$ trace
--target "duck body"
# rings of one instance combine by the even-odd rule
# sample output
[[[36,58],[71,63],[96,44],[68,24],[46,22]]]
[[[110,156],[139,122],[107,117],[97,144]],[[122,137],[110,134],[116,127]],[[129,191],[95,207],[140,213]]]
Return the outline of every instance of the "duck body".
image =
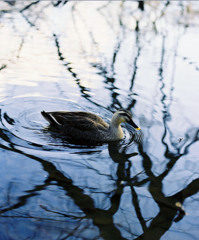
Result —
[[[135,128],[139,129],[136,124],[132,120],[132,116],[129,111],[124,110],[120,110],[113,114],[113,116],[110,125],[107,123],[100,117],[93,113],[88,112],[76,111],[72,112],[66,111],[48,112],[42,111],[41,113],[44,118],[55,128],[64,135],[70,138],[78,140],[82,140],[98,142],[106,142],[120,140],[124,137],[123,131],[120,125],[121,122],[131,122]],[[129,121],[124,120],[126,116]]]

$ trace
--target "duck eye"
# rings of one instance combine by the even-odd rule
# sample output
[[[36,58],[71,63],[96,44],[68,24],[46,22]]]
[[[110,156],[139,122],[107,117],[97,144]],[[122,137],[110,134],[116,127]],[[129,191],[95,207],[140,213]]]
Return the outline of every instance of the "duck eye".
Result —
[[[130,122],[132,120],[130,118],[126,116],[125,119],[126,122]]]

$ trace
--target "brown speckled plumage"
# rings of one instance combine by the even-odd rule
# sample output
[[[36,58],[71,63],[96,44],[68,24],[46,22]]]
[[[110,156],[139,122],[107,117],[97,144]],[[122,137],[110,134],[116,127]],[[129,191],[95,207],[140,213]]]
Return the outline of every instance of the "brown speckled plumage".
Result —
[[[103,119],[95,114],[87,112],[83,112],[79,111],[75,112],[60,111],[54,112],[48,112],[42,111],[41,113],[44,118],[54,127],[58,129],[61,133],[71,138],[81,140],[85,140],[99,142],[106,142],[110,141],[119,140],[123,138],[123,132],[120,125],[121,122],[129,122],[131,125],[131,120],[135,127],[139,128],[134,124],[132,120],[132,115],[128,111],[124,110],[119,110],[114,114],[112,119],[110,125],[106,123]]]

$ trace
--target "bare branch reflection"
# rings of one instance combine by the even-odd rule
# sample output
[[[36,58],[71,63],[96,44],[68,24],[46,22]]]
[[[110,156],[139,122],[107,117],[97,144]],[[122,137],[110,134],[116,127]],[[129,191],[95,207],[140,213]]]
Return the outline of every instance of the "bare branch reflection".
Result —
[[[2,78],[0,82],[0,150],[1,160],[0,209],[1,239],[34,239],[142,239],[165,240],[169,234],[173,239],[180,230],[183,235],[198,216],[190,202],[197,204],[199,187],[198,160],[199,129],[197,108],[198,96],[197,78],[199,65],[196,52],[197,29],[198,25],[197,18],[198,11],[194,2],[112,1],[98,1],[91,3],[84,1],[42,1],[2,1],[0,13],[0,32],[2,40],[2,56],[0,70]],[[124,124],[125,137],[122,141],[105,144],[91,144],[70,142],[50,130],[39,114],[41,110],[63,108],[69,110],[84,109],[95,112],[108,121],[115,109],[124,108],[131,111],[143,130],[136,132]],[[193,238],[198,236],[198,230],[193,233]],[[188,210],[193,212],[186,217]]]

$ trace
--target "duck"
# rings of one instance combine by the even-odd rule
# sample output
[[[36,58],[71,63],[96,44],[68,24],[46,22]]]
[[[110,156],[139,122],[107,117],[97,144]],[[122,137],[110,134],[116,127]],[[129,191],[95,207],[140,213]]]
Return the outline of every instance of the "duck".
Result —
[[[118,109],[113,115],[110,124],[106,123],[102,118],[95,114],[90,112],[78,111],[59,111],[49,112],[41,111],[41,115],[49,122],[51,126],[59,131],[63,135],[67,137],[71,138],[75,140],[81,140],[99,142],[107,142],[120,140],[124,137],[124,133],[121,126],[121,123],[125,122],[127,123],[137,130],[141,130],[141,128],[136,125],[133,120],[131,112],[127,110],[123,109]]]

